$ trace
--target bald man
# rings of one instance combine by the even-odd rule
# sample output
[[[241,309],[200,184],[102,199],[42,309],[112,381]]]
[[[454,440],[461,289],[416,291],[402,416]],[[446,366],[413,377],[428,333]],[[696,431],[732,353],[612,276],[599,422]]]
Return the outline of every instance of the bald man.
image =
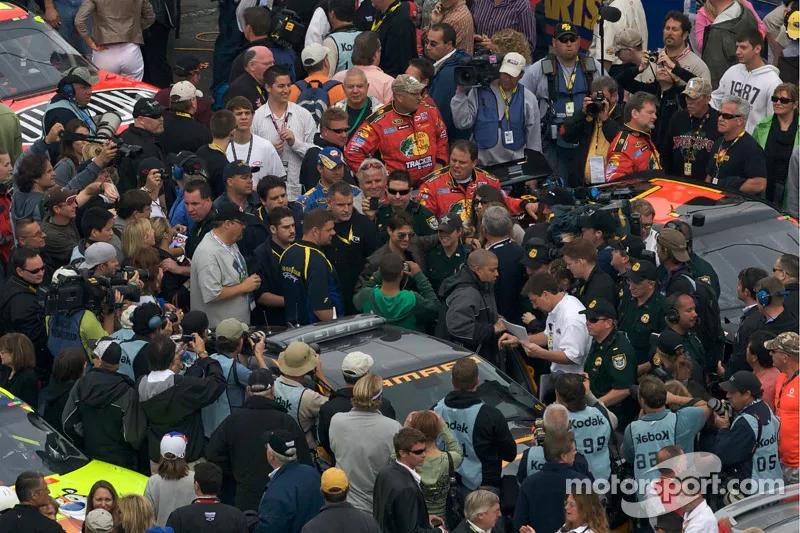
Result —
[[[370,116],[373,111],[383,104],[376,98],[368,95],[369,87],[369,83],[366,75],[364,71],[356,66],[346,71],[343,80],[343,86],[345,94],[345,99],[339,101],[336,106],[345,110],[348,115],[348,140],[363,121]]]
[[[256,46],[248,49],[244,54],[243,60],[244,66],[244,72],[232,81],[229,89],[224,98],[225,103],[235,96],[243,96],[251,102],[254,110],[266,103],[267,93],[264,87],[264,72],[274,64],[274,58],[270,49],[264,46]]]
[[[505,329],[498,314],[493,285],[498,276],[498,260],[495,254],[487,250],[480,249],[472,252],[468,257],[466,266],[442,283],[440,294],[445,304],[445,319],[437,324],[437,336],[459,343],[496,363],[497,347],[497,337]]]

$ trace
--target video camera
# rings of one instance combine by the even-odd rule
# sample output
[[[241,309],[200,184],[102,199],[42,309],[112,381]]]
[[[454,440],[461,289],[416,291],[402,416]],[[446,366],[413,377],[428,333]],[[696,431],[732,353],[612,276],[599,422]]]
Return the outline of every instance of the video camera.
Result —
[[[93,312],[98,318],[114,310],[115,304],[115,291],[119,292],[125,300],[137,302],[141,296],[138,287],[129,285],[124,272],[117,273],[111,277],[94,275],[87,271],[80,271],[76,269],[61,269],[55,274],[53,282],[45,296],[45,315],[71,314],[79,309],[86,309]],[[140,274],[145,272],[144,280],[150,277],[148,272],[139,270]],[[125,271],[137,270],[126,268]]]
[[[462,59],[461,64],[455,67],[454,73],[456,84],[465,87],[471,88],[485,86],[489,86],[491,82],[499,78],[499,71],[502,61],[502,56],[491,54]]]
[[[272,13],[272,26],[269,33],[269,37],[280,46],[300,51],[304,45],[304,38],[306,31],[306,27],[296,12],[287,8],[279,6],[274,6]]]
[[[64,140],[69,142],[80,141],[86,141],[101,145],[109,140],[113,141],[117,147],[117,159],[126,157],[131,158],[137,157],[143,150],[143,146],[129,144],[122,141],[116,134],[117,131],[122,122],[121,118],[117,113],[111,112],[107,112],[93,118],[97,128],[95,135],[85,135],[77,133],[62,132],[61,137]]]

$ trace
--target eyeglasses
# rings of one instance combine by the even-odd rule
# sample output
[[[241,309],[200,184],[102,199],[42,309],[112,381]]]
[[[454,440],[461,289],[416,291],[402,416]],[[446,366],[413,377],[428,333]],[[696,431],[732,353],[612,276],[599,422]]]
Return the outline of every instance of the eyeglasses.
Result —
[[[397,189],[387,188],[387,191],[390,196],[394,196],[398,195],[402,196],[406,195],[410,193],[410,189]]]
[[[735,118],[739,118],[743,115],[726,113],[721,113],[720,112],[719,117],[724,119],[727,120],[731,120]]]
[[[400,232],[396,233],[396,235],[399,240],[405,240],[414,237],[415,233],[413,232]]]
[[[485,202],[483,199],[479,198],[474,198],[473,203],[477,205],[481,205],[485,203]]]
[[[349,128],[334,128],[326,127],[326,129],[338,134],[342,134],[347,132]]]
[[[564,44],[576,42],[578,37],[574,36],[562,36],[558,38],[558,41]]]
[[[31,270],[23,268],[24,271],[29,273],[32,274],[37,274],[44,271],[45,269],[45,267],[44,266]]]
[[[772,96],[770,100],[774,103],[778,103],[779,102],[782,104],[787,105],[793,103],[794,103],[795,100],[785,97]]]
[[[774,268],[772,269],[773,273],[780,272],[784,272],[784,270],[780,268]]]
[[[409,449],[409,453],[411,453],[415,455],[420,456],[424,454],[426,450],[425,448],[420,448],[422,449],[410,450]]]

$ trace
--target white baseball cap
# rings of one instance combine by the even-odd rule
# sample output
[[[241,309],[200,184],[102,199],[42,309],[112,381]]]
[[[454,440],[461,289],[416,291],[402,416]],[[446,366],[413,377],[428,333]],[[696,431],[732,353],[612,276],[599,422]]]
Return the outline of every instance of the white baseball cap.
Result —
[[[197,89],[191,82],[183,80],[178,82],[173,85],[170,91],[170,102],[177,102],[188,101],[197,96]]]
[[[176,432],[168,432],[162,438],[160,444],[160,455],[166,457],[169,453],[175,458],[185,458],[185,454],[188,441],[186,435]]]
[[[303,66],[307,67],[316,65],[322,62],[327,56],[329,52],[328,48],[320,44],[314,43],[303,48],[301,55]]]
[[[371,356],[363,352],[355,351],[347,354],[343,360],[341,367],[342,373],[349,377],[358,378],[368,373],[375,362]]]
[[[508,74],[513,77],[518,77],[527,64],[524,58],[521,54],[514,52],[509,52],[504,57],[499,72]]]

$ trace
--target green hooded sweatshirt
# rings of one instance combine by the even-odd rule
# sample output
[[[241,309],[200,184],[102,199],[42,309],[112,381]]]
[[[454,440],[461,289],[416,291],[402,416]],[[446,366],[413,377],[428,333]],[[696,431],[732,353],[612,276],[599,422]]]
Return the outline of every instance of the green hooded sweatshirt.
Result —
[[[397,326],[418,331],[423,331],[427,322],[435,319],[438,315],[440,304],[429,282],[422,273],[417,273],[414,278],[416,283],[422,294],[413,291],[401,290],[397,295],[389,297],[383,294],[379,286],[373,287],[365,287],[358,291],[354,299],[355,306],[361,312],[375,314],[384,318],[390,323]]]

